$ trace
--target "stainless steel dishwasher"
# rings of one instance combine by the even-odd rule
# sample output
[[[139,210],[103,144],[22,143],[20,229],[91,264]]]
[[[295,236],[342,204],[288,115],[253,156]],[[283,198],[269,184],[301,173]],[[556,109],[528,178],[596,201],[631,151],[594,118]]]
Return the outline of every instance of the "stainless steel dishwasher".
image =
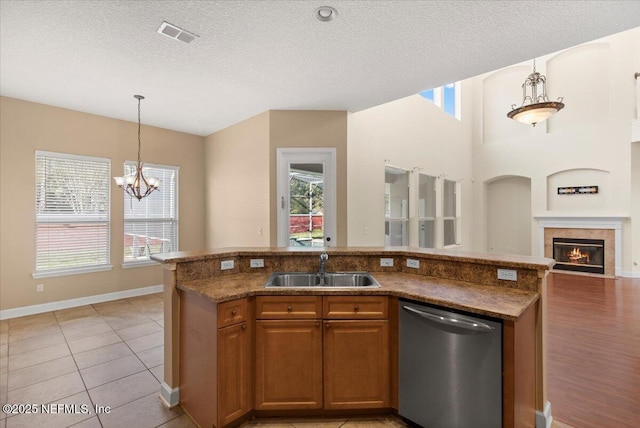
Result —
[[[426,428],[497,428],[502,426],[502,326],[501,322],[449,311],[402,299],[399,304],[399,414],[408,421]]]

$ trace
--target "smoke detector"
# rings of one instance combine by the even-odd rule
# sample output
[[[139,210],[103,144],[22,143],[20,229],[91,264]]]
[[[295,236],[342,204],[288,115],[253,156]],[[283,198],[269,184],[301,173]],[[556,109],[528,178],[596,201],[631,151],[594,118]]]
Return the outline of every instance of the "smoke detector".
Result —
[[[319,21],[323,22],[327,22],[332,20],[336,18],[338,13],[336,9],[330,6],[321,6],[315,10],[314,15]]]
[[[186,43],[190,43],[194,40],[199,36],[186,30],[180,28],[176,26],[165,21],[164,20],[158,29],[157,32],[170,38],[181,41]]]

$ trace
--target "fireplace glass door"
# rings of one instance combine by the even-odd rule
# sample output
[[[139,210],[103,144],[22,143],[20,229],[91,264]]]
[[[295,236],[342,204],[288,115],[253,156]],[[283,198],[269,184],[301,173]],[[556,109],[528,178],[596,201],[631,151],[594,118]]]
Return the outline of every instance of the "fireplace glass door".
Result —
[[[553,238],[553,257],[556,262],[554,269],[604,274],[604,240],[581,239],[573,238]]]

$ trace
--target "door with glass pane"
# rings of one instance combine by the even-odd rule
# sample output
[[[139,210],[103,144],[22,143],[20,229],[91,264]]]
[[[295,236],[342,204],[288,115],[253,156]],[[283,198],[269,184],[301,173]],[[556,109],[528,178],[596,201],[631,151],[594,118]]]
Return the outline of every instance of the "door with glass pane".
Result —
[[[454,181],[445,179],[443,189],[443,245],[446,246],[458,244],[457,235],[457,218],[458,212],[457,189],[457,183]]]
[[[418,227],[419,247],[426,248],[435,248],[436,212],[436,177],[423,174],[419,174],[418,199]]]
[[[336,241],[335,230],[335,149],[278,149],[278,246],[297,247],[315,247],[334,246]]]
[[[386,166],[385,169],[385,246],[408,246],[409,201],[409,172],[402,169]]]

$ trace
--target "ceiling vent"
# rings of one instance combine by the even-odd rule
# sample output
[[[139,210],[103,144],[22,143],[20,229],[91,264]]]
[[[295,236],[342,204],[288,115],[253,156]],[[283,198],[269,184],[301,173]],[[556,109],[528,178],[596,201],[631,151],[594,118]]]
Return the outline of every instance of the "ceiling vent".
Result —
[[[196,34],[189,32],[165,21],[164,20],[156,32],[176,40],[179,40],[186,43],[190,43],[198,37]]]

